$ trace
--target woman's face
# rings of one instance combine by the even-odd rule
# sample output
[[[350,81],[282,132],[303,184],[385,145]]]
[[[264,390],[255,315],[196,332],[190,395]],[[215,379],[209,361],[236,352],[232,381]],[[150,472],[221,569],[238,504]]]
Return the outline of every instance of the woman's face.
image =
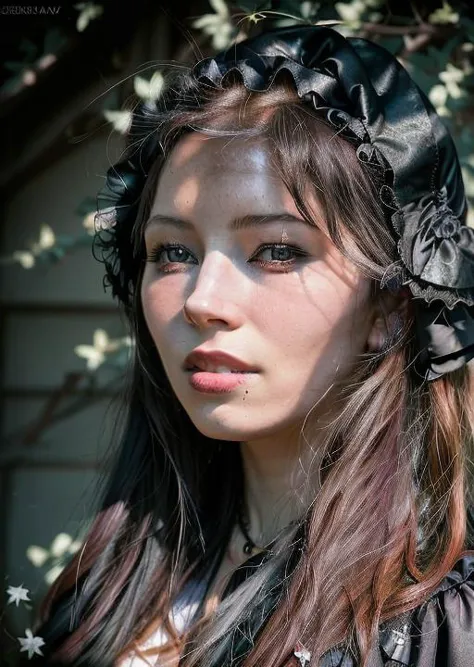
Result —
[[[186,134],[175,147],[161,173],[145,234],[148,261],[140,290],[145,318],[174,392],[196,427],[211,438],[239,441],[250,441],[283,436],[300,428],[307,414],[331,387],[336,375],[345,374],[357,355],[365,350],[372,321],[369,300],[370,282],[343,258],[322,230],[306,224],[276,171],[272,167],[267,145],[260,140],[209,139],[198,133]],[[239,377],[244,381],[227,391],[205,392],[190,385],[191,371],[183,369],[186,356],[197,347],[210,351],[223,351],[245,362],[257,371],[243,376],[205,375],[226,382]],[[244,224],[250,216],[263,217],[253,225]],[[153,253],[163,244],[179,246]],[[317,201],[311,205],[318,212]]]

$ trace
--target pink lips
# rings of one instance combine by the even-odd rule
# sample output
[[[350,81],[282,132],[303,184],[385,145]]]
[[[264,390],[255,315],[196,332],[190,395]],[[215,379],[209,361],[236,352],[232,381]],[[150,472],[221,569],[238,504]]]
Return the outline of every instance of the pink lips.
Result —
[[[241,385],[249,381],[252,377],[257,375],[258,369],[229,354],[222,351],[206,351],[202,349],[197,349],[187,356],[183,366],[185,370],[190,372],[189,381],[192,387],[198,391],[205,393],[216,393],[229,392]],[[210,364],[217,366],[224,365],[231,371],[238,371],[236,372],[219,373],[203,370]]]
[[[203,370],[210,364],[215,365],[213,366],[223,365],[232,370],[247,372],[257,371],[258,369],[235,357],[225,352],[217,350],[213,351],[208,351],[201,348],[197,348],[186,357],[183,367],[186,370],[197,368]]]
[[[252,377],[257,374],[250,372],[224,373],[220,373],[192,370],[188,381],[195,390],[205,393],[225,393],[230,392],[239,386],[247,382]]]

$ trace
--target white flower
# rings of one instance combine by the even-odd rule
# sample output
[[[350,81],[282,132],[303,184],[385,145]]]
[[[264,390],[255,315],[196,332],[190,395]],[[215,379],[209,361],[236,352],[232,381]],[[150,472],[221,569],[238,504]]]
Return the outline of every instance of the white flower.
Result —
[[[432,13],[428,17],[428,21],[433,24],[446,24],[451,23],[456,24],[459,20],[459,13],[455,12],[448,2],[443,1],[443,7],[437,9]]]
[[[49,225],[41,225],[40,231],[39,240],[31,245],[31,249],[32,253],[36,256],[42,252],[51,248],[55,246],[56,240],[55,233]]]
[[[468,169],[461,165],[462,178],[463,177],[465,191],[467,196],[471,198],[474,197],[474,177]]]
[[[89,22],[100,16],[103,12],[103,7],[100,5],[96,5],[92,2],[85,2],[74,5],[74,8],[80,11],[80,13],[77,19],[76,26],[77,30],[80,32],[84,31],[87,26]]]
[[[45,549],[36,545],[32,545],[28,547],[26,552],[28,559],[32,562],[35,567],[41,567],[45,564],[49,557],[49,552]]]
[[[59,575],[60,575],[64,568],[64,566],[58,564],[54,566],[45,574],[44,578],[45,582],[49,585],[52,585]]]
[[[314,3],[309,0],[303,0],[303,1],[300,6],[300,9],[301,17],[308,19],[311,17],[316,8],[314,4]]]
[[[74,348],[75,353],[79,356],[87,360],[87,368],[90,370],[95,370],[105,362],[105,352],[108,341],[108,335],[103,329],[97,329],[93,336],[93,345],[79,345]]]
[[[59,533],[54,539],[51,544],[50,551],[51,555],[56,558],[61,557],[69,548],[73,541],[71,536],[65,533]]]
[[[208,0],[216,13],[214,14],[206,14],[200,17],[192,23],[192,27],[198,29],[202,29],[204,33],[212,36],[212,44],[215,49],[220,50],[226,48],[230,44],[234,27],[231,21],[228,7],[224,0]]]
[[[76,553],[82,546],[82,542],[78,540],[71,543],[68,549],[68,552],[72,554]]]
[[[156,101],[160,96],[164,86],[164,77],[161,72],[157,71],[153,75],[149,81],[142,77],[138,76],[134,76],[134,88],[137,95],[144,100],[149,101]]]
[[[95,218],[97,213],[96,211],[92,211],[85,216],[83,220],[83,225],[88,232],[88,233],[93,235],[95,232]]]
[[[42,253],[42,252],[51,248],[55,245],[56,241],[55,233],[49,225],[41,225],[39,240],[31,245],[30,250],[22,251],[15,251],[12,256],[14,260],[18,261],[25,269],[30,269],[35,265],[36,257]]]
[[[22,81],[25,86],[31,86],[35,84],[37,79],[37,75],[36,74],[33,70],[29,69],[25,69],[22,73]]]
[[[353,29],[358,29],[361,25],[361,21],[365,18],[374,23],[380,22],[383,18],[383,15],[379,12],[370,10],[377,10],[384,4],[384,0],[354,0],[351,2],[337,2],[334,6],[340,17]],[[364,17],[367,11],[369,13],[368,17]]]
[[[90,370],[95,370],[105,362],[107,353],[115,352],[124,344],[130,347],[131,341],[128,337],[116,340],[111,340],[106,332],[102,329],[98,329],[94,332],[93,339],[93,345],[79,345],[74,348],[75,353],[81,357],[87,359],[87,368]]]
[[[474,228],[474,208],[470,208],[468,211],[466,223],[468,226]]]
[[[428,96],[431,102],[435,107],[442,106],[445,104],[448,96],[448,92],[445,86],[441,84],[436,84],[438,85],[433,86],[430,91]]]
[[[382,21],[384,17],[382,13],[380,12],[374,12],[370,13],[368,18],[371,23],[377,23],[382,22]]]
[[[456,99],[467,94],[460,88],[459,83],[462,82],[465,76],[465,72],[450,63],[447,63],[446,70],[439,74],[439,78],[444,84],[450,96]]]
[[[56,241],[55,235],[53,230],[47,225],[42,225],[40,232],[40,237],[38,245],[40,250],[48,249],[54,246]]]
[[[23,584],[17,587],[9,586],[7,590],[7,593],[10,597],[7,604],[13,603],[14,602],[18,608],[18,606],[20,601],[30,601],[30,598],[28,596],[28,589],[24,588]]]
[[[130,128],[132,121],[132,111],[128,110],[117,111],[115,110],[107,110],[103,111],[105,119],[113,125],[114,129],[122,134],[126,134]]]
[[[334,4],[335,8],[341,18],[345,21],[349,23],[358,24],[366,10],[366,4],[361,0],[355,0],[351,3],[347,3],[339,2]]]
[[[446,102],[448,98],[448,91],[446,87],[442,84],[438,84],[432,87],[428,95],[429,99],[437,111],[438,115],[443,116],[451,116],[451,112],[446,105]]]
[[[44,70],[51,66],[56,62],[57,62],[57,56],[54,54],[50,53],[43,56],[36,62],[36,66],[40,69]]]
[[[26,251],[15,251],[12,256],[14,260],[18,261],[22,266],[23,268],[28,269],[32,268],[35,264],[35,258],[32,252]]]
[[[45,644],[44,640],[40,637],[34,637],[30,629],[26,629],[25,633],[27,638],[17,638],[20,643],[22,647],[19,652],[28,651],[28,659],[31,659],[34,654],[43,655],[39,647],[43,646]]]

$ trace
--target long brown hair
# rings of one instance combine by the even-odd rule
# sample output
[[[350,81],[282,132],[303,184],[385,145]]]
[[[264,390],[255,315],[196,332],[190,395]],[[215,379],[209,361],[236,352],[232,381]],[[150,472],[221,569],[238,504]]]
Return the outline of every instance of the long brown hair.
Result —
[[[399,339],[383,353],[364,352],[354,363],[349,375],[338,381],[333,390],[341,409],[324,429],[310,411],[301,434],[302,447],[312,447],[317,441],[320,488],[303,518],[304,546],[294,540],[302,525],[285,530],[260,568],[180,636],[167,617],[173,602],[188,580],[207,577],[218,567],[235,521],[237,505],[244,483],[238,443],[210,439],[198,432],[174,395],[145,323],[139,297],[142,268],[136,278],[134,307],[129,315],[136,346],[131,380],[124,402],[126,417],[120,443],[95,520],[80,551],[55,582],[43,603],[38,631],[46,639],[51,664],[111,666],[160,625],[171,635],[170,646],[182,650],[181,666],[229,665],[239,636],[249,638],[236,663],[249,667],[272,667],[283,665],[299,640],[311,651],[314,663],[330,648],[344,643],[364,666],[381,623],[415,607],[430,595],[473,540],[467,533],[467,508],[471,504],[474,407],[472,384],[467,366],[429,383],[421,383],[412,368],[416,350],[412,310],[408,307]],[[143,258],[143,228],[164,160],[184,132],[199,131],[211,137],[264,137],[272,147],[275,166],[304,218],[318,224],[306,198],[308,184],[318,198],[331,241],[372,281],[373,304],[381,302],[380,278],[397,258],[396,244],[378,200],[376,178],[359,162],[354,148],[299,98],[284,72],[266,92],[249,92],[236,77],[217,89],[195,81],[189,71],[169,76],[168,94],[181,96],[182,103],[148,116],[149,133],[157,135],[161,151],[146,183],[132,237],[138,257]],[[128,150],[135,153],[142,146],[131,140]],[[155,651],[165,656],[168,646]]]

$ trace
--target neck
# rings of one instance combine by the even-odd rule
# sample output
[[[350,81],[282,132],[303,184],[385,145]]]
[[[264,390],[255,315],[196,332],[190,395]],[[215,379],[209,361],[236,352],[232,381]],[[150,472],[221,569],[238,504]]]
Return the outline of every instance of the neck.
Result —
[[[317,489],[313,480],[308,484],[302,485],[298,472],[308,469],[299,448],[298,430],[282,434],[277,438],[273,437],[241,443],[241,450],[244,473],[244,505],[246,509],[249,535],[259,548],[268,544],[290,523],[302,517],[314,497]],[[244,543],[246,538],[241,537]]]

